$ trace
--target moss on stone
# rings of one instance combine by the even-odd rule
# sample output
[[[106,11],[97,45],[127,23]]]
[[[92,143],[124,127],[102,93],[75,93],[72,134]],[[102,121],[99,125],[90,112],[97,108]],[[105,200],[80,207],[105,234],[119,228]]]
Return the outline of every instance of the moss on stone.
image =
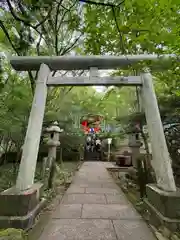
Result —
[[[8,228],[9,229],[1,230],[0,231],[0,240],[27,240],[27,234],[25,233],[26,232],[20,229]]]

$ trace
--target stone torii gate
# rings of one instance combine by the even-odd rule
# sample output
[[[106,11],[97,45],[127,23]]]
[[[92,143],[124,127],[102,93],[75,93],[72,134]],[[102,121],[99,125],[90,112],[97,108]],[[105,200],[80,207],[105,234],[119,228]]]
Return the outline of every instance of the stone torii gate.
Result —
[[[34,178],[38,153],[43,120],[45,109],[47,94],[47,88],[50,86],[86,86],[93,85],[140,86],[141,90],[141,98],[146,118],[152,147],[153,165],[155,171],[158,187],[165,191],[171,192],[175,192],[176,188],[171,165],[171,161],[167,147],[162,124],[157,101],[150,72],[143,70],[139,76],[117,77],[99,77],[97,73],[97,69],[111,69],[127,67],[130,63],[136,63],[143,60],[162,61],[167,60],[172,57],[175,58],[175,55],[164,55],[160,57],[156,55],[130,55],[128,56],[70,56],[48,57],[41,56],[37,57],[13,57],[9,60],[13,68],[18,71],[28,71],[39,70],[34,97],[30,114],[28,126],[25,139],[19,171],[16,184],[16,188],[21,191],[30,189],[34,182]],[[57,76],[53,77],[51,72],[55,70],[90,70],[90,77],[63,77]]]

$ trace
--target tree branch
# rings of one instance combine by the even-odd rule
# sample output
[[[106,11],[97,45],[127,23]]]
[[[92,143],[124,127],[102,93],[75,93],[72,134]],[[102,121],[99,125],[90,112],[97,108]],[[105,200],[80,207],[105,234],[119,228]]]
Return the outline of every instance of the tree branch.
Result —
[[[57,29],[58,33],[62,24],[63,23],[66,21],[63,22],[63,20],[66,14],[69,10],[66,10],[63,14],[59,23],[59,25]],[[67,20],[66,23],[70,21],[68,20]]]
[[[22,6],[20,1],[17,2],[19,3],[17,3],[19,8],[21,12],[24,16],[27,16],[26,13],[25,9],[22,7],[24,6]]]
[[[17,54],[18,56],[19,54],[19,53],[15,47],[15,46],[12,41],[6,28],[1,20],[0,21],[0,26],[7,38],[13,49]]]
[[[41,25],[47,20],[50,15],[53,8],[53,3],[52,3],[50,8],[46,16],[43,20],[34,26],[31,23],[30,25],[30,21],[19,17],[19,16],[16,15],[11,4],[10,0],[6,0],[7,3],[10,11],[12,15],[15,19],[15,20],[23,22],[24,24],[35,29],[39,27]],[[21,5],[19,4],[18,5],[20,9],[22,13],[23,12],[24,12]]]
[[[44,19],[38,23],[38,24],[34,26],[35,30],[37,28],[46,22],[46,20],[50,17],[53,7],[53,1],[52,4],[46,16],[45,18],[44,16]]]
[[[65,96],[72,90],[74,86],[72,86],[64,93],[64,97]]]
[[[38,34],[40,35],[44,33],[46,36],[47,37],[43,37],[43,39],[45,42],[47,46],[49,46],[51,41],[50,40],[47,32],[43,24],[41,26],[41,30],[42,32]],[[47,38],[49,42],[47,42],[46,38]]]
[[[37,54],[40,55],[40,46],[42,38],[42,34],[39,36],[39,40],[36,46]]]
[[[67,52],[71,50],[75,47],[77,46],[75,46],[76,44],[79,40],[83,34],[82,32],[75,40],[73,43],[74,44],[70,44],[72,45],[68,47],[69,48],[64,49],[62,53],[60,54],[63,55],[67,53]]]
[[[119,35],[120,39],[121,47],[122,54],[125,54],[126,50],[125,52],[125,48],[123,40],[123,35],[120,30],[117,20],[115,12],[114,6],[110,7],[112,8],[112,11],[116,25]]]
[[[26,25],[31,27],[33,26],[29,23],[30,22],[25,19],[23,19],[17,16],[14,11],[12,6],[9,0],[6,0],[7,3],[10,11],[12,15],[15,19],[16,20],[22,22]]]
[[[126,1],[124,0],[117,5],[116,5],[109,3],[96,2],[89,0],[79,0],[80,2],[84,2],[84,3],[96,5],[103,6],[114,7],[118,7]]]
[[[35,81],[33,76],[31,72],[29,70],[28,72],[29,78],[30,80],[32,93],[34,93],[35,89]]]
[[[62,5],[62,6],[65,10],[69,11],[75,6],[78,1],[79,0],[74,0],[74,2],[70,7],[68,10],[65,6]]]
[[[10,11],[15,20],[16,20],[20,22],[24,23],[24,25],[28,26],[35,30],[40,36],[41,34],[41,32],[37,29],[38,27],[43,25],[50,15],[51,12],[53,7],[52,8],[52,4],[50,9],[48,13],[48,14],[41,22],[34,26],[28,21],[25,19],[23,19],[16,15],[10,2],[10,0],[6,0],[7,3]],[[45,42],[47,41],[43,38]],[[22,9],[21,10],[22,12]]]
[[[119,7],[121,5],[126,1],[124,0],[117,5],[116,5],[109,3],[96,2],[89,0],[79,0],[80,2],[84,2],[84,3],[96,5],[103,6],[111,7],[113,15],[116,25],[118,32],[120,37],[121,47],[122,54],[125,54],[126,50],[125,52],[125,49],[123,41],[123,35],[121,31],[120,30],[117,20],[115,12],[115,8]]]
[[[64,1],[62,0],[58,3],[57,7],[55,21],[55,48],[56,54],[57,56],[59,52],[58,49],[58,28],[59,30],[58,23],[58,18],[60,10],[61,3]]]

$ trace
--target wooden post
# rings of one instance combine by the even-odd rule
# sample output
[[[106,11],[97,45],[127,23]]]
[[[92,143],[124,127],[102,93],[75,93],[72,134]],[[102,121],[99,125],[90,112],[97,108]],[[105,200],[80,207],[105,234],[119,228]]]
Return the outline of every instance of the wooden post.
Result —
[[[143,84],[142,89],[142,101],[146,117],[147,124],[152,148],[152,155],[153,157],[152,164],[155,171],[157,183],[160,188],[166,191],[176,191],[176,188],[171,165],[171,161],[166,142],[162,124],[160,115],[157,101],[155,91],[153,86],[152,75],[147,71],[141,74]]]
[[[50,70],[48,66],[44,64],[41,64],[36,85],[32,106],[29,119],[28,126],[25,139],[19,171],[16,183],[16,189],[22,191],[30,188],[34,182],[34,178],[38,153],[41,134],[44,115],[46,101],[47,95],[47,85],[46,85],[48,77],[50,73]]]

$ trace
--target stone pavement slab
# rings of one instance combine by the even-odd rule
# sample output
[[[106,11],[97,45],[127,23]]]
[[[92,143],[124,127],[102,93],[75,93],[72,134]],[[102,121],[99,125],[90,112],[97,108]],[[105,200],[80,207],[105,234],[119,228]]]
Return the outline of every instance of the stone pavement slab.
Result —
[[[111,221],[107,220],[100,220],[102,219],[97,220],[77,219],[59,219],[57,220],[52,220],[48,227],[40,238],[40,240],[117,240],[113,225]]]
[[[82,204],[61,204],[52,215],[52,218],[69,218],[76,219],[81,217],[82,211]]]
[[[76,184],[78,183],[72,183],[68,190],[72,188],[84,188],[84,194],[85,192],[85,188],[89,188],[87,187],[94,188],[101,188],[103,183],[93,182],[88,182],[90,183],[87,182],[85,183]]]
[[[104,204],[84,204],[82,210],[82,218],[91,219],[141,219],[141,217],[136,211],[133,207],[129,206],[129,204],[125,205],[115,204],[102,205]]]
[[[149,228],[145,222],[141,220],[141,221],[136,220],[138,221],[120,220],[113,220],[113,224],[118,238],[118,240],[138,240],[149,240],[156,239],[154,235]]]
[[[97,179],[92,177],[88,179],[84,177],[78,178],[77,177],[73,179],[75,180],[72,182],[78,184],[76,185],[80,184],[84,184],[89,183],[87,184],[91,183],[95,184],[96,183],[102,183],[100,184],[107,183],[114,183],[114,180],[113,179],[109,179],[107,178],[106,180],[102,179]]]
[[[127,198],[123,195],[125,194],[120,193],[122,194],[115,194],[117,195],[109,194],[105,194],[106,200],[108,205],[109,204],[114,204],[127,205],[127,204],[131,206],[131,203],[129,202],[127,202]]]
[[[74,204],[78,203],[85,204],[87,203],[96,204],[94,203],[99,204],[106,204],[107,202],[106,203],[106,198],[104,194],[65,194],[62,200],[62,203]]]
[[[107,188],[118,189],[119,191],[119,188],[117,184],[113,181],[114,182],[106,182],[105,184],[105,182],[101,184],[102,189],[103,188]]]
[[[117,189],[107,188],[86,188],[85,191],[87,193],[92,193],[96,194],[100,193],[107,194],[119,194],[120,192],[121,191]]]
[[[85,193],[85,188],[83,187],[78,186],[74,184],[75,185],[71,185],[67,190],[66,193],[70,194],[71,192],[71,194],[74,193]]]
[[[44,230],[39,240],[127,240],[155,240],[156,238],[146,224],[140,215],[136,211],[131,203],[129,202],[124,194],[111,177],[106,168],[112,166],[112,163],[94,162],[85,162],[77,173],[73,179],[72,183],[60,202],[52,214],[51,220]]]

